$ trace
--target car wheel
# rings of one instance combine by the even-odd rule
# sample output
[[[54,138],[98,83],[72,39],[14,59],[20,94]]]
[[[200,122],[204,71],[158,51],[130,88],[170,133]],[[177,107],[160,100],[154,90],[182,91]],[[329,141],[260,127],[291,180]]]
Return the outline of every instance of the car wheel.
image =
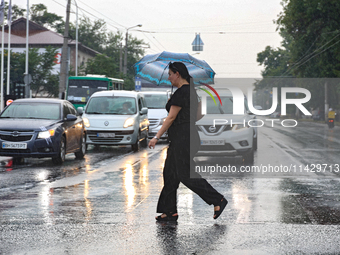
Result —
[[[62,137],[60,143],[60,145],[58,155],[57,157],[53,157],[52,160],[54,164],[61,164],[65,161],[66,151],[66,146],[65,137]]]
[[[87,147],[86,144],[86,136],[87,135],[83,134],[80,145],[80,150],[76,152],[75,151],[75,155],[77,159],[82,159],[84,156],[86,152]]]
[[[137,152],[139,151],[140,147],[140,134],[138,134],[137,138],[136,143],[131,145],[131,147],[132,151]]]
[[[249,164],[253,164],[254,162],[254,150],[252,149],[251,151],[244,155],[243,159],[244,161],[244,163]]]
[[[253,150],[256,151],[257,151],[258,147],[258,139],[257,138],[253,138]]]

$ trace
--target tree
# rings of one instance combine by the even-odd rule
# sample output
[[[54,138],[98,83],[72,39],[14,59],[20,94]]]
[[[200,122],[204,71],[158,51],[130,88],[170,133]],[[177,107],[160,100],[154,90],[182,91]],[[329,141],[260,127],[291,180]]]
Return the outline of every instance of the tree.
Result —
[[[106,24],[103,20],[98,20],[93,22],[88,18],[84,17],[79,21],[78,32],[79,34],[78,39],[82,44],[95,50],[107,56],[105,57],[100,55],[90,61],[86,64],[85,73],[100,74],[106,75],[107,72],[113,75],[110,77],[121,78],[125,79],[125,89],[134,89],[134,75],[133,64],[137,62],[146,53],[142,46],[145,45],[144,41],[131,36],[128,39],[128,63],[129,63],[126,77],[119,73],[120,59],[120,52],[123,51],[121,43],[125,39],[122,33],[118,31],[117,33],[109,32],[107,31]],[[70,23],[70,38],[75,40],[75,25]],[[104,68],[97,68],[100,66]]]
[[[32,76],[31,89],[35,92],[35,96],[36,95],[41,92],[46,92],[50,96],[58,97],[58,89],[59,75],[55,74],[52,74],[52,70],[54,65],[55,58],[56,52],[57,54],[57,49],[51,46],[48,46],[43,53],[38,53],[38,49],[33,48],[29,50],[29,72]]]
[[[108,77],[113,77],[118,78],[119,74],[119,65],[118,67],[114,59],[105,55],[102,54],[98,54],[95,58],[89,60],[86,65],[85,72],[87,74],[96,74],[105,75]]]
[[[12,20],[15,20],[20,17],[24,16],[24,14],[26,11],[26,9],[24,9],[15,4],[13,5],[12,6]],[[8,19],[7,14],[8,16],[8,6],[9,6],[8,2],[5,2],[5,15],[6,19]]]
[[[33,4],[30,9],[31,19],[34,22],[42,26],[46,26],[53,29],[57,31],[62,29],[63,28],[65,24],[63,20],[63,17],[47,11],[47,7],[43,4]]]
[[[257,60],[264,68],[261,75],[264,77],[274,76],[279,77],[285,77],[289,76],[299,78],[335,78],[340,77],[340,33],[339,29],[340,21],[340,2],[335,0],[311,0],[307,1],[295,0],[283,0],[281,3],[283,7],[283,11],[278,15],[278,19],[275,22],[279,32],[283,39],[281,48],[275,49],[267,46],[265,50],[259,53]],[[301,85],[309,90],[313,97],[307,105],[314,108],[322,106],[324,99],[324,86],[318,82],[314,82],[308,84],[304,83]],[[340,91],[340,84],[332,84],[329,88],[329,101],[332,106],[338,105]],[[265,87],[270,88],[274,85],[264,81],[259,81],[256,85],[257,90]]]
[[[35,48],[29,49],[29,72],[32,76],[31,90],[32,90],[35,97],[37,94],[42,92],[46,93],[50,97],[54,97],[58,96],[58,84],[59,78],[57,74],[52,74],[52,70],[54,65],[55,56],[58,50],[50,46],[42,53],[38,53],[39,49]],[[23,75],[25,71],[25,61],[26,53],[17,53],[11,52],[10,73],[10,83],[12,90],[16,85],[20,84],[24,84],[23,79]],[[5,50],[4,66],[7,67],[8,51]],[[6,75],[4,83],[7,84],[7,77]],[[6,68],[4,72],[7,72]]]
[[[289,47],[291,54],[291,61],[293,65],[291,68],[292,73],[297,77],[339,77],[340,65],[340,59],[339,55],[340,51],[340,33],[339,29],[340,23],[340,18],[339,14],[340,8],[340,2],[335,0],[311,0],[307,1],[293,0],[282,0],[283,11],[276,22],[281,35],[284,39],[289,36],[291,38]]]
[[[113,32],[107,31],[105,20],[100,20],[92,21],[86,17],[80,19],[78,26],[78,39],[80,43],[107,56],[107,57],[100,55],[96,57],[85,65],[80,67],[80,70],[84,70],[84,74],[91,72],[92,73],[110,75],[117,78],[123,78],[125,81],[125,88],[134,89],[134,71],[132,66],[145,54],[145,52],[142,46],[146,45],[143,41],[131,36],[128,39],[128,71],[125,77],[119,72],[120,60],[120,54],[123,49],[121,45],[125,38],[121,32]],[[61,16],[48,12],[47,7],[43,4],[35,4],[30,8],[31,14],[31,20],[43,26],[45,26],[61,34],[64,32],[64,22]],[[70,23],[69,36],[71,40],[75,40],[76,36],[76,28],[75,24]],[[13,11],[15,8],[15,17],[23,16],[26,10],[13,6]],[[74,70],[70,70],[70,73],[74,73]],[[99,66],[104,68],[98,68]]]

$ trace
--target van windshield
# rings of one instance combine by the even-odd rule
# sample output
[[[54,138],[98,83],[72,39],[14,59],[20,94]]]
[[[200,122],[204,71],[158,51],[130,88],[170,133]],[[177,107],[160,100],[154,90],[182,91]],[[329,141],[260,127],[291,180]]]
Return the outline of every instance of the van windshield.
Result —
[[[88,103],[85,110],[85,113],[90,114],[110,114],[129,115],[136,114],[137,109],[136,106],[136,99],[132,97],[92,97]]]
[[[168,99],[167,95],[159,94],[145,94],[144,96],[146,104],[149,109],[165,109],[166,104],[168,100]]]
[[[207,114],[232,114],[233,112],[233,101],[232,97],[221,97],[222,105],[222,107],[217,97],[214,97],[215,101],[214,103],[213,98],[209,97],[207,99]],[[216,105],[215,103],[216,102]]]

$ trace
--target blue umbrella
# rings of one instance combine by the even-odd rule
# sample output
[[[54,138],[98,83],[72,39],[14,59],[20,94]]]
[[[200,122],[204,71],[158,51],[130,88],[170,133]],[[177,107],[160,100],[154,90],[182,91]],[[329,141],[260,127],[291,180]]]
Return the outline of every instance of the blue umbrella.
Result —
[[[190,74],[193,78],[195,84],[205,83],[208,84],[214,84],[214,79],[215,73],[212,69],[204,60],[200,60],[194,57],[187,53],[175,53],[163,51],[162,53],[154,54],[149,54],[144,57],[134,65],[135,75],[154,84],[159,85],[171,85],[170,81],[168,81],[168,70],[169,62],[183,62],[186,66]]]

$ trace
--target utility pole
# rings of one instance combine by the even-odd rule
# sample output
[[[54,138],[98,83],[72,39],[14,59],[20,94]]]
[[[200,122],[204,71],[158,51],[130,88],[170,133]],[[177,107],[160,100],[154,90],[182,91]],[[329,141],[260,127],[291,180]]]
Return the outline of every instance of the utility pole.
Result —
[[[124,59],[124,67],[123,72],[125,76],[127,73],[127,50],[128,44],[127,46],[128,42],[128,28],[126,31],[125,44]]]
[[[59,93],[59,98],[64,99],[65,95],[66,86],[67,78],[67,70],[68,64],[67,66],[68,56],[68,46],[69,30],[69,26],[70,8],[70,4],[71,0],[67,0],[66,20],[64,34],[64,38],[62,50],[61,61],[60,74]]]
[[[75,76],[78,76],[78,7],[76,1],[74,1],[76,6],[76,46],[75,61]]]
[[[120,43],[120,67],[119,65],[120,69],[119,68],[120,74],[123,70],[122,55],[122,43]]]
[[[125,47],[124,62],[124,67],[123,72],[125,76],[127,73],[127,59],[128,43],[128,30],[132,28],[138,27],[142,27],[142,24],[138,24],[138,25],[131,27],[127,28],[126,30],[125,43]]]

